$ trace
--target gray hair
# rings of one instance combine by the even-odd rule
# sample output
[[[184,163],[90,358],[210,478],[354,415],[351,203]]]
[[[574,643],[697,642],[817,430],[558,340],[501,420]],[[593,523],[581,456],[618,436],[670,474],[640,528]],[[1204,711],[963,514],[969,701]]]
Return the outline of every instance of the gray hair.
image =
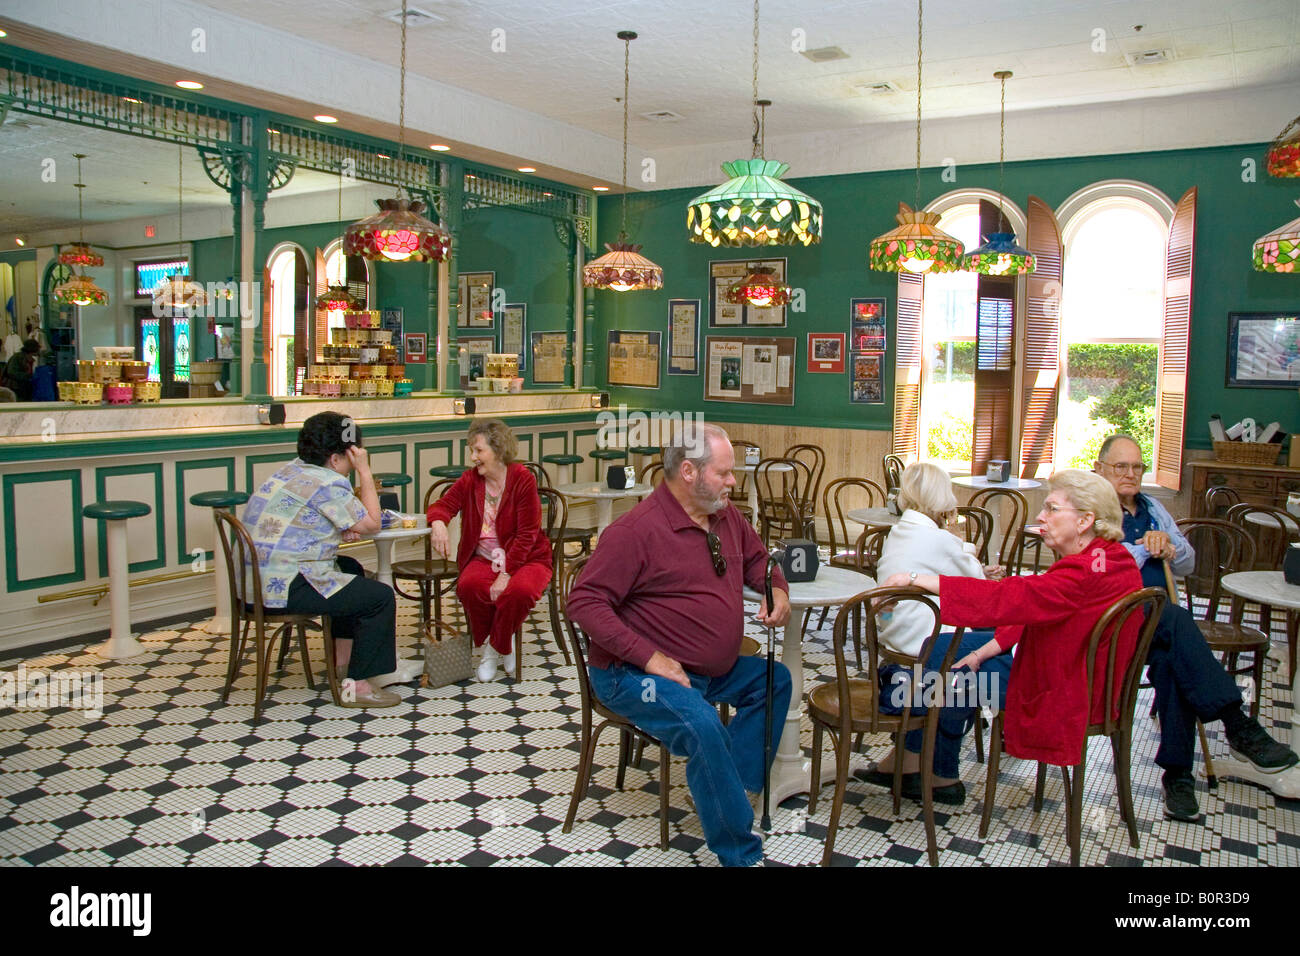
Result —
[[[957,501],[952,489],[951,479],[945,471],[932,463],[920,462],[907,466],[902,473],[898,497],[899,508],[912,509],[925,515],[940,525],[944,523],[942,519],[957,508]]]
[[[1104,461],[1107,454],[1114,444],[1120,440],[1124,440],[1129,442],[1139,449],[1139,455],[1142,454],[1140,443],[1135,438],[1128,434],[1124,433],[1115,433],[1105,438],[1098,452],[1097,461]]]
[[[1111,483],[1094,472],[1077,469],[1066,469],[1055,473],[1047,481],[1049,492],[1062,490],[1072,506],[1082,512],[1091,512],[1094,516],[1094,532],[1096,536],[1109,541],[1122,541],[1124,537],[1121,508],[1118,495]]]
[[[689,461],[698,468],[708,463],[712,457],[714,440],[729,444],[729,438],[725,430],[715,425],[687,420],[682,423],[680,430],[675,429],[671,442],[663,448],[663,463],[665,478],[677,479],[683,461]]]

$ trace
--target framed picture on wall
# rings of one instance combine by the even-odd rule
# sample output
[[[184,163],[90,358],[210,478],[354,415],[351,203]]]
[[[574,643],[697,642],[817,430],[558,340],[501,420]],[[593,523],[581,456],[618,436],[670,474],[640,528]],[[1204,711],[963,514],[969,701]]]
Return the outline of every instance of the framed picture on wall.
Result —
[[[728,289],[759,267],[771,268],[776,279],[782,282],[787,281],[787,258],[714,261],[709,263],[710,301],[709,328],[762,327],[786,327],[786,310],[785,306],[765,307],[727,303],[726,296]]]
[[[884,404],[883,383],[883,352],[866,353],[854,352],[851,357],[851,402],[859,404]]]
[[[661,362],[661,333],[657,331],[618,331],[608,331],[607,354],[607,383],[612,386],[616,385],[645,388],[658,388]]]
[[[1229,318],[1226,382],[1227,387],[1276,388],[1293,389],[1300,385],[1300,312],[1231,312]]]
[[[882,298],[851,298],[850,303],[850,315],[849,348],[853,351],[885,351],[887,342],[886,327],[886,300]]]
[[[513,353],[518,355],[518,366],[520,373],[527,368],[526,321],[527,306],[523,303],[505,304],[500,315],[500,352],[505,353]]]
[[[406,333],[404,339],[405,364],[426,364],[427,333]]]
[[[846,338],[844,333],[808,333],[807,360],[807,370],[811,373],[843,373],[845,369],[845,344]]]
[[[698,337],[700,300],[672,299],[669,303],[669,355],[667,375],[699,375],[699,352]]]
[[[495,351],[496,345],[495,336],[477,336],[463,335],[458,337],[460,379],[462,388],[475,387],[478,379],[484,376],[486,369],[486,355]]]
[[[461,272],[458,277],[458,287],[459,303],[457,324],[458,328],[492,328],[494,324],[492,305],[493,291],[495,287],[495,273],[491,271],[483,272]]]

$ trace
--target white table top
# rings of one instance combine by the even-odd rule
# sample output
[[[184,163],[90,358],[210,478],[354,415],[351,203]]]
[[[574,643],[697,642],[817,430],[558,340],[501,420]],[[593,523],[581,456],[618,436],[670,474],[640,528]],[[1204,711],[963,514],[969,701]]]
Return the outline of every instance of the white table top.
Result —
[[[390,540],[398,540],[417,537],[428,533],[427,517],[423,515],[417,515],[417,526],[413,528],[392,527],[369,535],[364,535],[361,540],[375,541]]]
[[[1286,583],[1282,571],[1251,571],[1230,573],[1219,580],[1223,588],[1229,592],[1244,598],[1273,606],[1295,609],[1300,609],[1300,585],[1293,585]]]
[[[845,512],[845,516],[851,520],[867,525],[874,525],[879,526],[883,525],[892,526],[898,523],[900,516],[894,514],[885,507],[851,509]]]
[[[624,489],[612,489],[607,484],[596,482],[594,483],[572,483],[558,485],[556,490],[566,497],[595,499],[606,498],[641,497],[654,490],[651,486],[643,484],[637,484]]]
[[[1036,480],[1013,477],[1004,482],[990,482],[986,476],[960,476],[952,478],[952,483],[958,485],[975,489],[1000,489],[1031,490],[1041,487],[1042,483]]]
[[[795,466],[782,462],[774,462],[766,466],[766,470],[779,473],[792,471]],[[733,471],[745,474],[752,474],[758,466],[755,464],[746,464],[742,462],[738,462],[733,466]]]
[[[862,592],[876,587],[876,582],[869,576],[847,569],[823,565],[819,567],[816,579],[810,582],[796,582],[790,584],[789,598],[792,609],[799,609],[841,604]],[[743,590],[745,599],[751,601],[760,601],[762,596],[747,587]]]
[[[1247,522],[1270,528],[1276,529],[1280,527],[1279,521],[1271,514],[1264,512],[1249,512],[1244,517]],[[1284,519],[1287,525],[1286,532],[1295,534],[1300,528],[1300,523],[1293,517],[1289,515]]]

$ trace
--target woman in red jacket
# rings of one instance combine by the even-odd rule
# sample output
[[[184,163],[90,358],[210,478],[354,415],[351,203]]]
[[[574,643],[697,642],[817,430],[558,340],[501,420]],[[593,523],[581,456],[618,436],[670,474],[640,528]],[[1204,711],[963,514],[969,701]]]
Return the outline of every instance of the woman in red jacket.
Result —
[[[526,467],[514,462],[518,442],[504,422],[494,419],[472,421],[467,437],[472,465],[427,512],[433,549],[446,558],[449,552],[448,522],[458,514],[463,517],[456,561],[460,569],[456,590],[467,615],[475,647],[488,642],[477,674],[481,681],[492,681],[501,658],[508,674],[515,668],[514,631],[522,624],[550,581],[552,566],[551,544],[541,527],[541,510],[536,481]]]
[[[978,671],[980,664],[1018,644],[1006,690],[1003,739],[1007,754],[1066,767],[1080,762],[1088,722],[1101,723],[1105,682],[1098,680],[1092,702],[1087,701],[1086,657],[1090,632],[1105,611],[1118,599],[1143,587],[1135,561],[1122,544],[1123,532],[1118,499],[1111,484],[1093,473],[1072,469],[1056,473],[1048,482],[1049,493],[1038,517],[1044,541],[1061,557],[1043,574],[991,581],[972,578],[898,573],[881,582],[883,586],[916,586],[941,596],[942,622],[958,626],[996,626],[995,638],[952,665]],[[1121,675],[1133,656],[1142,622],[1140,615],[1131,615],[1122,629],[1115,668]],[[1104,642],[1098,651],[1104,661],[1108,645]]]

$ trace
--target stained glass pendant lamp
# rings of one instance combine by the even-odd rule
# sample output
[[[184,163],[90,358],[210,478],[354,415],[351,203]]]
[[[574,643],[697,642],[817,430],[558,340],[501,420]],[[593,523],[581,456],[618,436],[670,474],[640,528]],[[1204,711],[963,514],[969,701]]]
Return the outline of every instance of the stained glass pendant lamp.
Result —
[[[877,271],[906,271],[914,273],[957,271],[961,266],[964,248],[961,242],[938,228],[939,215],[920,210],[922,34],[923,0],[918,0],[917,113],[916,134],[915,199],[913,208],[901,203],[896,219],[898,226],[873,240],[869,248],[869,267]]]
[[[759,3],[754,1],[752,91],[754,127],[752,157],[721,164],[728,181],[691,200],[687,212],[689,241],[717,247],[788,245],[807,246],[821,242],[824,210],[819,202],[780,178],[790,168],[785,163],[766,159],[763,140],[765,133],[759,114],[758,83],[758,37]]]
[[[663,284],[663,269],[640,253],[641,245],[629,243],[626,231],[627,221],[627,182],[629,62],[630,42],[638,36],[634,31],[620,31],[617,35],[625,44],[625,59],[623,108],[622,223],[617,242],[604,244],[607,252],[584,266],[583,273],[583,286],[619,292],[662,289]]]
[[[84,241],[84,221],[82,195],[85,185],[81,180],[81,161],[86,154],[74,154],[78,162],[78,177],[75,185],[78,191],[79,241],[62,249],[59,256],[59,263],[71,267],[96,267],[104,265],[104,258],[93,251]],[[53,289],[56,299],[61,303],[79,306],[96,305],[108,305],[109,295],[89,277],[74,271],[71,277]]]
[[[404,262],[444,261],[450,256],[452,237],[447,230],[423,216],[424,203],[403,198],[398,187],[398,195],[392,199],[377,200],[378,212],[351,225],[344,234],[344,255],[355,255],[372,260]],[[402,1],[399,101],[399,147],[397,155],[399,161],[404,157],[405,145],[404,115],[406,70],[407,0]]]
[[[984,243],[975,250],[966,254],[963,260],[963,270],[981,274],[1003,276],[1034,273],[1037,259],[1030,253],[1016,244],[1014,232],[994,232],[984,238]],[[1003,70],[994,74],[1001,82],[999,183],[998,196],[998,225],[1006,223],[1002,208],[1005,135],[1005,98],[1006,80],[1012,76],[1012,72]]]
[[[1286,273],[1290,273],[1300,271],[1297,267],[1300,262],[1300,217],[1255,240],[1253,247],[1253,266],[1256,271]],[[1296,204],[1300,207],[1300,200],[1296,200]]]
[[[154,313],[159,315],[203,307],[206,303],[206,295],[201,285],[182,274],[179,269],[153,289]],[[177,260],[183,257],[183,146],[178,146],[178,245]]]
[[[724,296],[726,302],[734,304],[745,304],[756,307],[771,307],[787,305],[791,299],[791,288],[775,276],[775,270],[769,267],[758,267],[741,281],[730,286]]]

